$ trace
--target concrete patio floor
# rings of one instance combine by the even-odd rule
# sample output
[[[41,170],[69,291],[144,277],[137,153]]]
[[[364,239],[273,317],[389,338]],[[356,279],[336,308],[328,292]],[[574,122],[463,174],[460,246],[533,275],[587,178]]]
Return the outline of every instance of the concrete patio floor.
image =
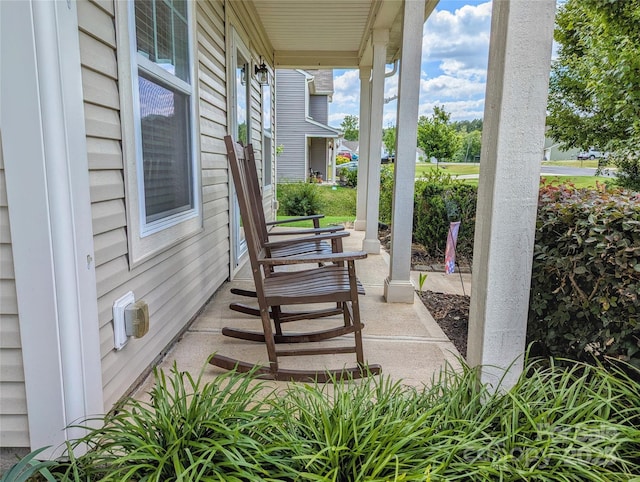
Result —
[[[388,254],[383,252],[379,255],[371,255],[356,264],[357,274],[365,289],[367,295],[361,297],[361,316],[364,324],[363,335],[365,357],[370,364],[380,364],[384,374],[409,385],[421,386],[430,382],[434,374],[438,373],[446,363],[459,367],[457,358],[459,354],[416,295],[413,304],[390,304],[385,302],[383,295],[384,280],[388,275]],[[204,368],[203,380],[209,380],[224,372],[221,368],[205,365],[209,356],[215,352],[249,362],[268,365],[266,349],[263,344],[229,338],[222,335],[221,330],[225,325],[260,330],[261,324],[260,319],[232,311],[227,307],[231,301],[254,302],[248,298],[243,299],[229,292],[232,287],[252,289],[253,285],[248,262],[235,279],[223,285],[160,363],[159,367],[168,372],[175,361],[179,369],[197,375]],[[282,357],[280,363],[283,368],[328,369],[355,365],[355,354],[318,356]],[[461,276],[430,272],[422,289],[449,293],[462,294]],[[344,243],[344,251],[360,250],[365,233],[351,230]],[[154,378],[150,374],[135,391],[135,397],[145,398],[145,394],[152,386]],[[463,274],[464,288],[469,295],[471,285],[470,274]],[[418,272],[412,272],[413,283],[418,288]],[[323,324],[323,320],[300,322],[308,324],[312,323]],[[325,343],[340,343],[338,338]],[[295,323],[287,324],[293,331]]]

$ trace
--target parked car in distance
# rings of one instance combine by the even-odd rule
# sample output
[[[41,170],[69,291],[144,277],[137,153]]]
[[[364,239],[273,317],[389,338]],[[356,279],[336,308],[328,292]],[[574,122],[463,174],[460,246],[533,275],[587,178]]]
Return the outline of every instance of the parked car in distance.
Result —
[[[592,159],[590,160],[596,159],[607,158],[608,154],[592,147],[585,151],[579,152],[577,156],[577,160],[581,160]]]
[[[384,164],[389,163],[393,163],[395,160],[395,156],[393,155],[386,155],[381,158],[381,163]]]

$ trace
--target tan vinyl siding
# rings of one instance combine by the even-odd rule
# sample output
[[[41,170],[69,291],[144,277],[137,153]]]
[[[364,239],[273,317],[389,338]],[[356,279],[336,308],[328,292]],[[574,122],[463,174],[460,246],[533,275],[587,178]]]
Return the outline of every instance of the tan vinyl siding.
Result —
[[[8,207],[2,150],[0,147],[0,367],[0,428],[0,447],[29,447],[29,439],[26,396],[24,381],[24,371],[21,346],[18,311],[8,211]]]
[[[229,272],[229,215],[227,162],[223,138],[227,131],[226,66],[224,27],[224,7],[222,1],[198,2],[194,9],[197,24],[195,53],[198,63],[197,85],[199,96],[199,144],[195,150],[200,150],[204,230],[131,269],[128,256],[127,229],[135,229],[127,226],[124,173],[125,163],[132,168],[134,161],[123,158],[120,112],[120,86],[118,77],[115,20],[116,8],[124,8],[126,3],[80,0],[78,7],[83,82],[95,253],[105,411],[120,398],[197,312],[227,277]],[[122,351],[116,352],[113,347],[112,305],[114,301],[128,291],[133,291],[137,299],[144,299],[150,306],[150,333],[141,339],[131,339]]]

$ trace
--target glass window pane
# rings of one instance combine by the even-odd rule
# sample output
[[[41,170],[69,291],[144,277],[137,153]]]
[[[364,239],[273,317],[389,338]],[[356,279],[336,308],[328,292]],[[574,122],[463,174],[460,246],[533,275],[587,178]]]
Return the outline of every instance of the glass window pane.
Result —
[[[189,45],[188,40],[188,27],[186,21],[174,15],[173,19],[174,39],[174,57],[175,75],[186,82],[190,82],[189,69],[189,62],[188,49]]]
[[[142,140],[146,218],[146,223],[193,208],[192,177],[190,157],[189,124],[189,96],[171,90],[140,74],[139,79],[140,112]]]
[[[263,158],[263,168],[264,186],[268,186],[272,184],[272,164],[271,160],[272,152],[272,138],[270,132],[265,131],[263,139],[263,150],[262,154]]]
[[[172,18],[171,9],[162,1],[155,1],[156,15],[156,22],[155,26],[157,38],[157,55],[156,62],[162,66],[169,65],[173,66],[173,39]]]
[[[140,0],[135,2],[135,7],[137,51],[141,53],[146,57],[155,62],[154,33],[153,6],[151,0]]]
[[[135,5],[136,33],[137,41],[137,51],[170,73],[185,81],[190,83],[189,72],[189,42],[186,6],[186,2],[172,2],[168,0],[136,0]]]
[[[236,137],[238,141],[245,145],[248,143],[247,120],[247,76],[248,66],[245,64],[240,64],[236,69],[236,90],[237,94],[236,115],[236,122],[237,128]]]

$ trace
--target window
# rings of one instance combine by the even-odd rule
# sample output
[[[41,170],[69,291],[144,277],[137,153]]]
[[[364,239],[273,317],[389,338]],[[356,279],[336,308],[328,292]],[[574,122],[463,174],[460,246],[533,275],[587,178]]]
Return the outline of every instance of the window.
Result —
[[[272,163],[273,149],[271,117],[272,108],[271,105],[271,85],[265,85],[262,87],[263,91],[262,105],[263,111],[263,146],[262,150],[263,168],[263,187],[265,188],[272,185]]]
[[[134,264],[198,231],[202,226],[199,189],[199,172],[196,149],[195,101],[190,2],[183,0],[138,0],[126,4],[119,18],[128,25],[127,34],[128,50],[122,57],[129,65],[130,72],[121,78],[131,77],[131,89],[123,88],[121,107],[123,122],[123,144],[126,162],[130,247],[130,253]],[[128,132],[133,132],[133,138],[129,138]]]
[[[234,80],[230,85],[233,90],[230,96],[231,103],[229,107],[231,116],[230,121],[230,127],[235,139],[245,145],[251,142],[251,118],[250,114],[251,84],[251,65],[249,51],[236,30],[232,28],[231,43],[231,70]],[[231,211],[231,224],[233,243],[233,266],[238,268],[247,250],[246,239],[240,214],[238,201],[233,184],[231,182],[231,196],[232,200]]]

